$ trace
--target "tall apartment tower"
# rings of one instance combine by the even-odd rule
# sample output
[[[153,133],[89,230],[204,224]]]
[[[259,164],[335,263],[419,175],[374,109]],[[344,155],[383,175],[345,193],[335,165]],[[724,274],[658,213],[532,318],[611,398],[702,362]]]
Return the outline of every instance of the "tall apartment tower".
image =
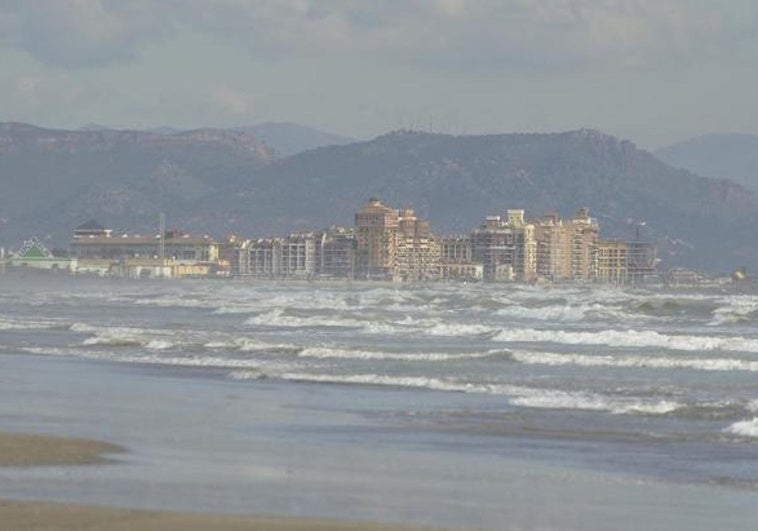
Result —
[[[560,220],[556,214],[549,215],[536,222],[537,258],[537,272],[539,277],[554,281],[570,281],[582,283],[594,280],[597,276],[597,245],[599,233],[599,228],[596,220],[590,217],[589,208],[580,208],[572,220]]]
[[[406,208],[401,211],[398,224],[397,257],[395,276],[405,281],[434,280],[440,277],[440,244],[430,232],[430,222],[418,218],[412,209]]]
[[[386,206],[376,198],[371,198],[365,206],[355,216],[357,250],[356,248],[356,277],[371,279],[393,279],[397,262],[398,234],[400,220],[399,211]]]
[[[597,277],[598,262],[597,247],[599,236],[599,226],[596,220],[590,217],[590,211],[587,207],[579,209],[571,222],[572,227],[571,252],[571,265],[572,279],[577,282],[585,282],[593,280]]]

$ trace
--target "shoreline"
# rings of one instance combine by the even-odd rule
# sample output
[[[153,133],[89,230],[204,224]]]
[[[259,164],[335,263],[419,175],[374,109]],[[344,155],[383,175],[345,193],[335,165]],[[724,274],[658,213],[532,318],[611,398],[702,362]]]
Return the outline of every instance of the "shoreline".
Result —
[[[0,499],[0,530],[35,529],[70,531],[85,529],[96,529],[106,531],[116,531],[132,529],[153,530],[196,530],[217,529],[221,531],[252,530],[289,531],[303,529],[318,531],[412,531],[426,528],[324,519],[205,513],[134,509],[82,504],[59,503],[55,502]],[[125,452],[124,448],[111,443],[90,439],[16,433],[0,431],[0,467],[15,467],[25,469],[50,466],[82,466],[112,463],[108,456]]]
[[[101,531],[125,531],[135,529],[147,531],[198,531],[202,530],[235,531],[290,531],[301,530],[324,531],[428,531],[433,528],[427,528],[310,518],[297,518],[265,516],[240,515],[144,510],[84,505],[28,501],[0,500],[0,531],[7,531],[23,529],[36,529],[52,531],[76,531],[84,529],[97,529]]]
[[[96,440],[80,438],[74,438],[0,431],[0,467],[24,467],[82,465],[103,464],[113,461],[106,455],[123,453],[124,449],[116,444]]]

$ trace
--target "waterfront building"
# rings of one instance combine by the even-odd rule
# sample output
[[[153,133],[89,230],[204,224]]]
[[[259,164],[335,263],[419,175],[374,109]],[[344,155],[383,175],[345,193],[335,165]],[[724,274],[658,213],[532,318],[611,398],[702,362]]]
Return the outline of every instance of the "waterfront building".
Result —
[[[566,281],[572,278],[572,239],[573,227],[566,223],[555,214],[550,214],[535,222],[536,256],[536,268],[538,277],[551,281]]]
[[[355,231],[351,228],[333,227],[318,234],[316,252],[318,277],[336,279],[341,278],[354,279],[356,271],[356,242]]]
[[[599,282],[620,285],[626,284],[628,280],[628,268],[629,246],[628,242],[619,240],[599,240],[597,244],[597,278]]]
[[[599,237],[599,226],[596,220],[590,217],[590,210],[585,207],[578,210],[575,216],[571,221],[571,278],[576,282],[586,282],[594,280],[597,275],[597,244]]]
[[[472,232],[471,236],[473,261],[483,263],[483,276],[485,281],[490,282],[518,281],[529,282],[536,280],[537,268],[537,249],[534,225],[524,220],[524,209],[512,209],[507,211],[505,220],[498,216],[488,216],[484,224]]]
[[[552,281],[564,282],[568,281],[584,283],[595,280],[597,276],[597,242],[599,234],[599,227],[596,220],[590,217],[588,208],[580,208],[574,218],[567,221],[560,219],[557,214],[551,214],[535,222],[535,230],[537,245],[537,273],[539,277]]]
[[[371,198],[365,207],[355,214],[356,238],[356,273],[360,278],[394,280],[397,257],[398,231],[400,219],[399,211],[386,206],[379,199]]]
[[[200,262],[216,262],[219,258],[219,246],[217,242],[208,236],[196,236],[187,234],[174,230],[160,234],[143,236],[126,234],[114,235],[110,229],[101,229],[85,228],[89,223],[76,229],[70,247],[72,256],[79,258],[106,258],[110,259],[133,258],[170,258],[183,261],[192,260]]]
[[[428,221],[417,218],[413,210],[406,208],[401,211],[398,222],[397,245],[397,259],[394,270],[393,277],[406,281],[422,281],[438,279],[440,274],[440,244],[430,232],[430,226]]]
[[[473,262],[473,256],[471,238],[467,236],[447,236],[439,238],[440,250],[440,278],[444,280],[473,281],[481,281],[483,278],[483,264],[478,262]]]
[[[643,284],[650,281],[658,281],[656,273],[657,255],[655,244],[638,240],[629,242],[628,271],[628,283],[636,285]]]
[[[3,261],[5,266],[13,268],[25,268],[46,270],[50,271],[73,272],[77,266],[77,258],[71,258],[54,256],[43,243],[39,241],[35,236],[23,242],[18,251],[11,253],[9,257]]]
[[[436,280],[440,275],[440,244],[431,233],[429,222],[417,217],[412,209],[406,208],[401,211],[385,205],[377,199],[373,198],[355,215],[356,263],[356,274],[359,278],[407,281]]]
[[[316,274],[317,245],[318,241],[315,233],[303,233],[301,234],[292,234],[286,237],[266,238],[244,242],[235,248],[231,256],[231,274],[235,276],[265,278],[311,278]]]

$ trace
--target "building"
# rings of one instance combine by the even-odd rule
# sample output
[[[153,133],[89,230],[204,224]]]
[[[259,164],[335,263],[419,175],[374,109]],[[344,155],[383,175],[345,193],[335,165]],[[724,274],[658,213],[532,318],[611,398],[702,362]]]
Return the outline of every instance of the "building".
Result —
[[[474,230],[470,236],[472,248],[472,257],[474,262],[479,262],[483,264],[483,279],[488,282],[497,282],[512,281],[531,282],[536,280],[537,270],[537,248],[534,225],[524,221],[524,210],[518,209],[512,209],[507,211],[505,220],[498,216],[490,216],[486,218],[485,224]]]
[[[660,280],[656,274],[657,256],[655,244],[636,240],[629,243],[628,268],[628,281],[630,284],[637,285]]]
[[[356,271],[357,244],[354,230],[350,228],[333,227],[318,235],[316,252],[317,264],[317,276],[321,278],[340,279],[354,279]]]
[[[596,220],[590,217],[590,210],[585,207],[578,210],[575,216],[571,221],[571,279],[576,282],[588,282],[594,280],[597,275],[597,244],[599,237],[599,226]]]
[[[555,214],[551,214],[535,222],[536,256],[536,269],[538,277],[552,281],[566,281],[572,278],[572,238],[573,228],[571,224],[567,224]]]
[[[373,198],[355,215],[356,265],[356,277],[366,279],[374,279],[412,281],[434,280],[440,277],[440,246],[435,237],[431,234],[429,222],[417,217],[412,209],[406,208],[401,211],[385,205],[377,199]]]
[[[573,219],[566,221],[561,219],[554,213],[534,222],[537,246],[537,273],[539,277],[552,281],[585,283],[595,280],[597,276],[597,242],[599,234],[599,227],[596,221],[590,217],[588,208],[580,208]]]
[[[231,256],[231,275],[241,277],[272,278],[299,278],[303,279],[312,278],[316,274],[318,237],[313,233],[304,233],[300,234],[292,234],[286,237],[269,238],[247,241],[235,248]]]
[[[626,284],[628,280],[628,268],[629,246],[628,242],[619,240],[599,240],[597,244],[597,278],[598,282],[620,285]]]
[[[386,206],[376,198],[371,198],[365,207],[355,214],[356,256],[356,273],[359,278],[393,280],[395,273],[395,267],[397,263],[398,232],[400,220],[399,211]]]
[[[185,261],[191,260],[201,262],[217,262],[219,258],[219,244],[208,236],[194,236],[174,230],[160,234],[145,236],[124,234],[115,236],[110,229],[105,229],[91,221],[75,229],[73,238],[70,244],[71,254],[77,258],[104,258],[117,260],[124,258],[169,258]]]
[[[54,256],[35,236],[23,242],[18,251],[11,253],[9,257],[3,260],[5,266],[13,268],[25,268],[45,270],[50,271],[73,272],[77,266],[77,258],[58,257]]]
[[[396,263],[394,269],[393,277],[405,281],[422,281],[438,279],[440,274],[440,246],[435,237],[431,235],[429,222],[416,217],[412,209],[406,208],[401,211],[398,222]]]
[[[444,280],[473,281],[481,281],[483,278],[483,264],[478,262],[473,262],[473,256],[471,238],[467,236],[447,236],[439,238],[440,252],[440,278]]]

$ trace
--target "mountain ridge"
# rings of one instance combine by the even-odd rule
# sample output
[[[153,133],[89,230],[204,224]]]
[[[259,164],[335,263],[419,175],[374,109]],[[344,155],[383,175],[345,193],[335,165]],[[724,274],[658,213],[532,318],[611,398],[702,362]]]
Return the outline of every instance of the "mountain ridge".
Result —
[[[710,133],[679,142],[655,151],[656,156],[672,166],[682,168],[707,177],[733,179],[758,192],[758,136],[754,135],[738,133]]]
[[[502,213],[508,208],[524,208],[531,219],[553,211],[568,217],[578,208],[588,206],[600,221],[603,237],[632,238],[636,232],[658,243],[666,264],[726,270],[758,260],[751,233],[758,214],[758,197],[733,181],[706,178],[670,167],[630,142],[590,129],[547,134],[527,133],[458,136],[399,130],[370,140],[340,146],[320,147],[288,157],[276,157],[259,139],[244,133],[205,129],[168,135],[130,133],[126,135],[75,137],[85,145],[68,150],[69,132],[0,124],[0,177],[7,191],[0,199],[0,239],[7,247],[20,237],[39,232],[64,245],[74,226],[93,217],[115,228],[133,231],[154,230],[158,211],[167,212],[169,225],[220,236],[233,232],[246,236],[280,235],[291,231],[320,229],[335,224],[352,225],[354,213],[373,195],[394,206],[413,206],[420,216],[430,219],[435,233],[467,233],[489,215]],[[20,137],[27,137],[23,149],[9,149]]]

